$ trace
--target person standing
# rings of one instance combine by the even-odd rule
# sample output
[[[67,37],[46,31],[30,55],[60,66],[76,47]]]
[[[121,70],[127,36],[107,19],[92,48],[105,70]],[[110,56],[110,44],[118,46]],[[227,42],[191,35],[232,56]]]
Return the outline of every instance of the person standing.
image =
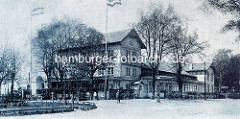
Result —
[[[120,90],[118,89],[116,93],[117,103],[120,103]]]

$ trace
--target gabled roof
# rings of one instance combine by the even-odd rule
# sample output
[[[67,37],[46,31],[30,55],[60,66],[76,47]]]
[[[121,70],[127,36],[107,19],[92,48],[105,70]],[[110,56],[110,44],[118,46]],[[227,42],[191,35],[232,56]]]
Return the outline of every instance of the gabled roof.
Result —
[[[128,36],[136,38],[138,43],[141,45],[141,48],[146,48],[146,47],[140,38],[135,29],[128,29],[126,30],[125,30],[114,32],[109,33],[105,34],[104,35],[107,42],[108,43],[117,43],[122,41]],[[106,43],[105,40],[104,43]]]
[[[132,30],[134,29],[128,29],[124,30],[115,32],[111,32],[111,33],[104,34],[105,38],[108,43],[119,42],[121,42],[131,31]]]
[[[161,62],[160,65],[159,70],[162,71],[173,73],[176,73],[176,66],[175,68],[174,64],[165,62]],[[183,69],[181,73],[182,75],[193,76],[195,75],[190,74]]]
[[[202,71],[207,70],[210,66],[211,68],[211,64],[213,63],[204,63],[206,64],[202,63],[192,63],[194,64],[190,64],[190,68],[189,66],[187,71],[189,72],[190,71]]]
[[[161,62],[159,66],[159,71],[161,71],[171,73],[176,73],[176,70],[174,64],[165,62]],[[195,76],[187,72],[183,69],[181,73],[182,75],[191,76],[195,77]],[[141,64],[141,67],[148,68],[150,68],[150,66],[146,64]]]
[[[139,36],[135,29],[131,28],[133,29],[130,29],[114,32],[109,33],[105,34],[104,35],[104,36],[106,40],[104,40],[101,44],[102,45],[104,45],[106,42],[107,41],[108,44],[115,43],[121,43],[125,38],[129,36],[130,37],[135,38],[140,45],[142,49],[145,49],[146,47]],[[71,47],[64,48],[60,50],[59,51],[59,52],[66,51],[72,49],[70,50],[74,49],[76,50],[77,49],[83,49],[84,47],[88,47],[86,46],[79,46],[78,42],[74,43]]]

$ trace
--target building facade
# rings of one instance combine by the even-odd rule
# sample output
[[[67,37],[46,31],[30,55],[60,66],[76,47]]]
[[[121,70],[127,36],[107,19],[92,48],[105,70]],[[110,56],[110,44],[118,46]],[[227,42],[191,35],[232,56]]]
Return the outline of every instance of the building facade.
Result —
[[[141,67],[140,63],[135,62],[131,62],[136,60],[138,59],[131,59],[131,57],[137,58],[137,57],[141,56],[141,49],[142,49],[146,48],[142,41],[139,37],[137,33],[134,29],[129,29],[131,30],[125,30],[123,31],[110,33],[105,35],[105,37],[108,43],[107,44],[107,50],[110,52],[114,52],[108,54],[112,54],[115,56],[114,63],[109,64],[107,67],[107,73],[106,75],[106,71],[98,70],[94,75],[96,79],[101,81],[102,82],[99,86],[99,90],[103,91],[104,84],[104,80],[106,80],[107,78],[108,84],[108,90],[115,89],[123,88],[124,89],[130,89],[132,83],[140,79],[141,73]]]
[[[164,62],[162,62],[158,71],[156,75],[155,90],[155,98],[159,92],[161,95],[161,97],[164,97],[164,93],[166,96],[166,94],[179,91],[179,87],[176,78],[176,72],[172,65],[168,63]],[[152,83],[151,68],[146,65],[144,66],[142,66],[142,73],[140,81],[136,82],[133,84],[133,88],[137,91],[134,92],[136,93],[138,97],[143,98],[152,97],[152,89],[153,91]],[[203,83],[198,81],[197,77],[183,70],[182,72],[182,76],[181,77],[183,81],[182,87],[182,91],[183,93],[194,92],[204,92],[204,87]]]
[[[104,42],[102,45],[107,45],[108,56],[113,56],[113,63],[107,64],[105,70],[100,69],[96,71],[94,75],[94,79],[98,83],[94,87],[96,90],[99,97],[104,97],[105,80],[107,83],[108,97],[110,97],[110,90],[115,90],[121,88],[125,89],[125,90],[129,89],[134,90],[135,95],[141,98],[148,97],[152,97],[152,85],[151,68],[144,63],[135,62],[139,56],[143,56],[141,50],[146,48],[144,44],[134,29],[127,30],[105,34],[105,39],[108,43]],[[196,92],[203,93],[205,90],[210,93],[214,92],[214,75],[212,67],[209,65],[206,70],[202,70],[201,67],[194,66],[186,68],[182,72],[183,85],[182,86],[182,92],[186,93],[189,92]],[[178,84],[176,80],[176,70],[172,69],[172,64],[162,62],[156,76],[155,90],[157,95],[157,92],[166,93],[179,91]],[[89,77],[84,77],[86,78],[76,76],[73,83],[75,86],[80,88],[84,85],[88,87],[87,83],[91,80]],[[38,89],[46,88],[46,84],[44,85],[43,81],[38,81],[39,84],[35,84]],[[52,79],[52,85],[54,89],[58,87],[57,83],[59,83],[54,79]],[[206,75],[206,81],[205,83],[201,80]],[[70,79],[66,82],[68,86]]]
[[[197,77],[199,81],[205,84],[205,90],[206,90],[205,92],[209,93],[213,93],[215,92],[214,83],[214,69],[211,64],[212,63],[194,63],[190,65],[189,70],[187,70],[187,72]]]

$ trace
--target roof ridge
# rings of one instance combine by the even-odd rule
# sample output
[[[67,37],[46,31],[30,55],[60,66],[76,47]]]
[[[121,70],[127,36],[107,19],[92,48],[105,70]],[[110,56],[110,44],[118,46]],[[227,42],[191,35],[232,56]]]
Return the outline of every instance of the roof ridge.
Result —
[[[113,33],[117,33],[125,31],[128,31],[129,30],[129,32],[135,28],[129,28],[129,29],[125,29],[116,31],[108,32],[109,33],[104,33],[104,35],[105,35]]]

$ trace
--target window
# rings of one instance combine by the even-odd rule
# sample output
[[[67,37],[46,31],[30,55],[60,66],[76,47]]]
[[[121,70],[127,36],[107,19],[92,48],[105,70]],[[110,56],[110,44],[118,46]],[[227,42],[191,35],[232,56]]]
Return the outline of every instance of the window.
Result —
[[[207,92],[210,92],[210,86],[211,85],[207,84]]]
[[[114,51],[113,50],[109,50],[108,53],[109,58],[110,56],[113,57],[114,55]]]
[[[129,85],[127,83],[126,85],[126,89],[129,89]]]
[[[132,76],[137,76],[137,70],[138,69],[134,68],[132,70]]]
[[[148,87],[148,86],[149,85],[145,84],[147,94],[149,92]]]
[[[126,67],[126,76],[130,76],[130,68],[128,67]]]
[[[184,92],[186,91],[186,85],[184,83],[184,86],[183,84]]]
[[[149,82],[149,87],[148,85],[149,89],[149,92],[152,92],[153,88],[152,86],[152,82]]]
[[[213,77],[213,73],[211,73],[211,81],[213,81],[214,75]]]
[[[136,56],[137,58],[137,52],[133,52],[132,55],[132,56]]]
[[[104,70],[100,70],[102,69],[98,70],[98,75],[104,75]]]
[[[209,81],[209,73],[207,73],[207,81]]]
[[[104,83],[100,83],[99,86],[99,91],[104,91]]]
[[[130,45],[133,45],[133,41],[131,39],[130,41]]]
[[[163,83],[160,83],[160,91],[164,91],[164,87]]]
[[[126,55],[127,59],[129,55],[130,57],[130,51],[126,50]]]
[[[137,52],[132,52],[132,61],[135,62],[137,57]]]
[[[114,70],[113,67],[109,67],[108,69],[108,73],[109,75],[113,75],[114,74]]]
[[[212,86],[212,92],[214,92],[214,86],[212,84],[211,88]]]
[[[125,54],[126,60],[124,57],[123,59],[124,63],[127,59],[128,62],[128,57],[130,57],[130,51],[126,50]]]

